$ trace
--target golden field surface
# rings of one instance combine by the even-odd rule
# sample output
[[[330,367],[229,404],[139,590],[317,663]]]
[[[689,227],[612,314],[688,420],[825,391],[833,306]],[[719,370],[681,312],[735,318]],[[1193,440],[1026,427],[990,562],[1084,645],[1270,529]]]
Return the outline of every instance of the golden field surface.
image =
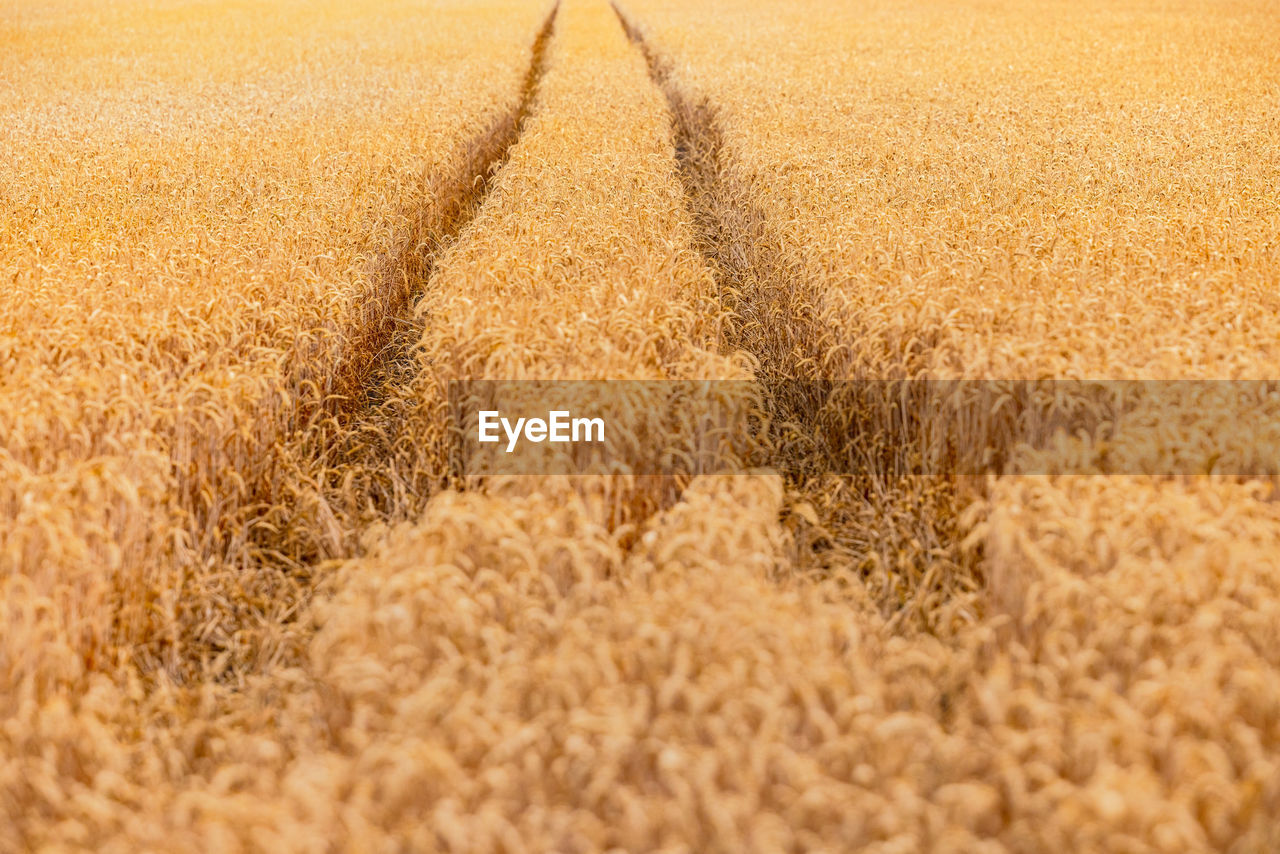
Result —
[[[1157,396],[1140,400],[1111,433],[1056,436],[1055,453],[1016,446],[1008,425],[1045,440],[1057,424],[1016,394],[927,419],[876,380],[1263,380],[1280,378],[1280,16],[1274,1],[724,0],[393,0],[371,3],[20,0],[0,9],[0,668],[0,851],[485,851],[1266,852],[1280,850],[1280,515],[1275,458],[1220,443],[1222,422],[1280,423],[1274,394],[1174,407]],[[772,459],[739,475],[451,475],[450,384],[483,380],[733,380],[730,407],[776,425],[769,437],[719,435],[715,452],[736,466]],[[690,416],[637,389],[635,404],[658,436]],[[939,428],[960,436],[945,470],[911,474]],[[611,458],[644,472],[655,449],[612,439]],[[1010,455],[1007,467],[976,477],[988,448]]]

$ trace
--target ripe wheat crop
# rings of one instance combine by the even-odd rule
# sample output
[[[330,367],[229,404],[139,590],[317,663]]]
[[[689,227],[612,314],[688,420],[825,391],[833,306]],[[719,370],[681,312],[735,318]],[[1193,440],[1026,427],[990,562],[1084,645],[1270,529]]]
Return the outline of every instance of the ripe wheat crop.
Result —
[[[1280,75],[1276,10],[1264,0],[1052,3],[625,0],[236,3],[13,4],[0,24],[0,684],[0,850],[1266,852],[1280,846],[1280,537],[1273,430],[1228,446],[1224,426],[1275,423],[1280,401],[1250,386],[1161,387],[1124,401],[1100,380],[1269,380],[1280,366]],[[594,449],[610,466],[576,475],[473,474],[504,452],[458,459],[456,414],[469,394],[509,413],[614,406],[632,416]],[[670,435],[732,474],[643,476]],[[662,383],[711,381],[714,407],[664,395]],[[919,380],[985,380],[945,400]]]
[[[91,667],[100,659],[112,666],[115,643],[176,674],[200,653],[256,656],[246,638],[259,614],[273,625],[298,602],[285,575],[253,570],[263,551],[296,551],[298,545],[274,536],[272,505],[295,504],[306,483],[290,476],[288,447],[317,422],[357,403],[412,270],[399,258],[444,232],[473,146],[515,105],[528,34],[541,10],[481,9],[465,13],[443,6],[434,33],[406,26],[423,10],[401,6],[357,15],[338,9],[278,5],[254,11],[180,7],[162,15],[144,4],[63,8],[48,21],[20,19],[5,60],[13,94],[6,99],[0,263],[5,272],[0,360],[5,367],[0,423],[5,527],[0,535],[2,576],[36,596],[53,597],[74,657]],[[481,41],[465,33],[500,16],[506,20]],[[14,663],[18,683],[40,664]],[[311,59],[298,55],[307,42],[325,48]],[[195,40],[195,57],[178,48]]]

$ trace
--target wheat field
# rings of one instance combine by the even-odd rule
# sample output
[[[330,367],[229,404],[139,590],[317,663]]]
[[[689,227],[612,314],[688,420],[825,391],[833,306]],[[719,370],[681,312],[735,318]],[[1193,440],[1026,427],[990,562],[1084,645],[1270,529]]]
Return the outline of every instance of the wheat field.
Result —
[[[0,8],[0,541],[0,851],[911,852],[1271,852],[1280,844],[1280,374],[1280,10],[1272,0],[857,0],[384,0],[362,4],[292,0],[14,0]],[[594,448],[546,454],[564,472],[517,473],[458,441],[460,411],[479,398],[510,412],[602,406],[628,421]]]

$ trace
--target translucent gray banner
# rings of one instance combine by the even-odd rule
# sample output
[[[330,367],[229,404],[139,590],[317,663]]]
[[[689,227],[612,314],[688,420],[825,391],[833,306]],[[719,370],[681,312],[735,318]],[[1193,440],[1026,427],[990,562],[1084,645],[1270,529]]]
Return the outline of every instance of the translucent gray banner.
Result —
[[[1188,380],[1158,381],[976,380],[785,381],[766,385],[742,381],[470,381],[450,383],[452,470],[458,475],[563,474],[681,475],[742,473],[767,469],[792,476],[884,474],[936,476],[1000,474],[1280,475],[1280,381]]]

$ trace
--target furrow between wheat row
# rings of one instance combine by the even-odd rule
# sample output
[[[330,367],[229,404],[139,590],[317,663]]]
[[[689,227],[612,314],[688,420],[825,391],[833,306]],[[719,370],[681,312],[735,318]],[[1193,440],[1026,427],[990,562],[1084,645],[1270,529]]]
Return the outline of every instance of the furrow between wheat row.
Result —
[[[928,409],[919,402],[904,410],[891,388],[875,383],[842,382],[862,374],[878,375],[872,365],[843,365],[835,372],[827,364],[831,352],[841,351],[823,314],[826,299],[819,282],[803,275],[784,225],[755,201],[767,195],[760,178],[742,173],[722,137],[718,107],[705,97],[691,95],[672,71],[671,60],[647,39],[643,26],[615,3],[613,7],[626,33],[645,58],[651,78],[667,99],[674,129],[681,181],[697,228],[696,245],[719,281],[719,297],[727,315],[725,343],[749,355],[756,365],[771,434],[766,444],[771,464],[786,475],[798,539],[796,575],[844,578],[869,585],[885,616],[924,627],[939,627],[968,612],[976,587],[974,556],[961,554],[954,518],[968,484],[940,469],[930,477],[910,477],[910,465],[931,438],[912,417]]]

